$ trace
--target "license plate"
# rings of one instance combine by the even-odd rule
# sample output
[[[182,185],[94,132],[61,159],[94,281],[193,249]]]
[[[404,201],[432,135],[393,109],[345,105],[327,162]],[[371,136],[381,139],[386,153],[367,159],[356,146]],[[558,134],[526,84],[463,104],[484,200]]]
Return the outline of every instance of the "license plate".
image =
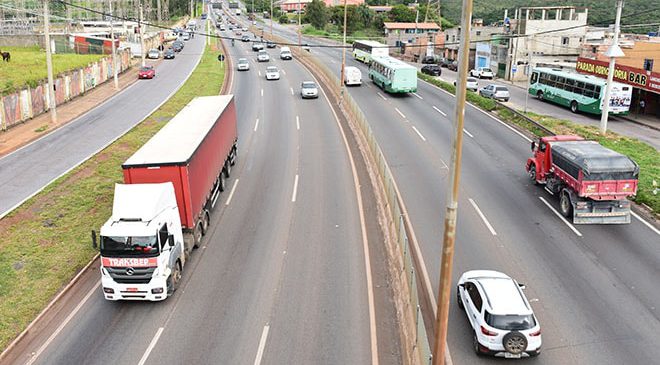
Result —
[[[505,352],[505,358],[521,358],[521,354],[514,354],[507,352]]]
[[[130,292],[136,292],[139,290],[136,288],[127,288],[127,291]]]

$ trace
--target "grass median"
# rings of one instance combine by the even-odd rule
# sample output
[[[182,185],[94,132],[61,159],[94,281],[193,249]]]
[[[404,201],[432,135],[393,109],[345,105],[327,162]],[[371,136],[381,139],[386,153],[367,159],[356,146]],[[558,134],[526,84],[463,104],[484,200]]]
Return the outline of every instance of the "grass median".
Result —
[[[601,135],[597,127],[578,124],[570,121],[550,117],[533,113],[527,113],[526,116],[557,134],[579,135],[587,139],[597,141],[606,147],[628,156],[640,165],[638,192],[633,199],[636,203],[643,204],[649,207],[657,217],[660,212],[660,190],[653,183],[660,184],[660,153],[653,147],[641,141],[611,132]],[[536,125],[504,108],[500,107],[491,99],[482,97],[475,93],[467,92],[467,100],[482,109],[496,113],[501,119],[525,129],[537,136],[542,136],[546,133]],[[418,73],[419,78],[424,80],[455,95],[455,87],[451,84],[424,74]],[[528,156],[521,156],[523,160]]]
[[[114,184],[122,182],[121,164],[159,130],[195,96],[216,95],[220,92],[225,73],[217,59],[217,45],[206,48],[198,66],[177,93],[145,120],[111,145],[69,173],[54,182],[41,192],[0,221],[0,352],[27,326],[48,303],[97,252],[91,247],[90,230],[99,228],[111,214]]]

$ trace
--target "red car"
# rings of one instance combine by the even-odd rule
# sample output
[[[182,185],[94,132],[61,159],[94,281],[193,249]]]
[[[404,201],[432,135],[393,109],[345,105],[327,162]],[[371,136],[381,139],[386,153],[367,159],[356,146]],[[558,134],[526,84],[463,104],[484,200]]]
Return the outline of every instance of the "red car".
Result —
[[[140,67],[138,74],[138,78],[141,79],[151,79],[155,77],[155,69],[151,66]]]

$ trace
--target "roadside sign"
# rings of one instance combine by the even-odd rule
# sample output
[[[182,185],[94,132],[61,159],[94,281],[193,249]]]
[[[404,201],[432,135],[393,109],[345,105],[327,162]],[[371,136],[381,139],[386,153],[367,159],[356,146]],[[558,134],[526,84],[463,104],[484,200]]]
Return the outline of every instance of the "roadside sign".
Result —
[[[512,70],[513,73],[516,73],[517,71],[517,67],[513,67]]]
[[[223,62],[225,60],[225,56],[223,54],[219,54],[218,57],[218,61]]]

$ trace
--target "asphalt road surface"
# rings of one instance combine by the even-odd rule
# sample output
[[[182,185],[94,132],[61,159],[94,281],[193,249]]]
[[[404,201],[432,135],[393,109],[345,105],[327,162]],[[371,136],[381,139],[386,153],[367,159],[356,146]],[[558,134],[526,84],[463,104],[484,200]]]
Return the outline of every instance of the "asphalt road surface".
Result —
[[[234,74],[233,88],[238,112],[239,146],[238,161],[211,217],[210,231],[183,270],[184,283],[174,296],[161,303],[107,302],[98,287],[93,288],[75,316],[45,343],[36,341],[26,354],[43,349],[36,357],[24,356],[17,363],[30,359],[36,364],[365,364],[372,363],[371,333],[361,226],[352,171],[340,132],[326,99],[300,100],[299,83],[312,77],[295,61],[258,63],[249,43],[238,43],[229,49],[233,59],[249,57],[251,70]],[[265,81],[265,67],[276,64],[283,73],[278,81]]]
[[[596,225],[572,226],[562,221],[552,209],[557,209],[557,199],[529,182],[524,171],[524,164],[530,154],[529,141],[493,118],[470,106],[466,110],[456,250],[454,265],[454,284],[462,272],[474,269],[495,269],[506,273],[527,285],[527,294],[543,329],[543,353],[533,362],[541,364],[655,364],[660,356],[657,336],[660,326],[658,279],[660,275],[660,233],[634,217],[630,226]],[[418,93],[400,96],[386,94],[369,81],[367,67],[353,60],[347,51],[347,65],[360,67],[364,85],[347,89],[366,115],[392,170],[407,206],[435,291],[438,281],[449,161],[455,100],[451,95],[420,81]],[[452,299],[449,321],[449,346],[454,364],[495,363],[494,359],[477,357],[472,350],[472,334],[468,321]],[[311,47],[311,52],[339,75],[341,50]],[[276,32],[294,42],[298,39],[290,30],[275,24]],[[319,44],[315,39],[304,39],[311,44]]]
[[[68,124],[16,151],[0,158],[0,217],[56,179],[113,141],[146,117],[158,106],[162,103],[185,81],[200,59],[205,42],[199,37],[185,43],[185,48],[172,60],[165,60],[156,67],[156,77],[152,79],[140,80],[114,96],[108,101],[84,114]]]

